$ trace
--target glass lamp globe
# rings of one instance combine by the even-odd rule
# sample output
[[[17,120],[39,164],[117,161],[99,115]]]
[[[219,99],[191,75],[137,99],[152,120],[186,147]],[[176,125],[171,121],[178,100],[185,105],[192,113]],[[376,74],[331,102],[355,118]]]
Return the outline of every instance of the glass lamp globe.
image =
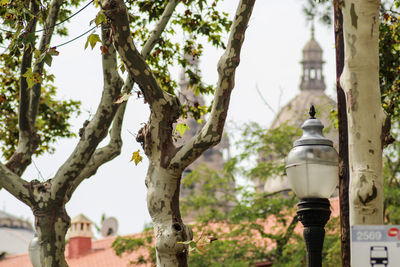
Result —
[[[36,233],[35,232],[34,238],[30,241],[29,246],[29,256],[33,267],[41,267],[40,256],[40,247],[38,237]]]
[[[324,127],[320,121],[314,117],[315,111],[313,106],[310,111],[311,118],[306,120],[302,126],[303,132],[303,136],[294,142],[294,146],[287,156],[286,163],[286,171],[288,179],[295,193],[300,199],[305,198],[328,198],[332,195],[338,183],[338,154],[333,147],[333,142],[323,136],[322,130]]]

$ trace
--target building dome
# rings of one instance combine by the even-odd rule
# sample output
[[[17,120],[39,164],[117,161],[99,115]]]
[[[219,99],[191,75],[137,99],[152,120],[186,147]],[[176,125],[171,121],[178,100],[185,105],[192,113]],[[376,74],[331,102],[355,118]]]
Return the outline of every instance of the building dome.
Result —
[[[322,71],[324,62],[322,58],[322,53],[323,53],[322,49],[318,43],[314,38],[314,31],[312,28],[312,34],[311,38],[307,43],[303,49],[303,58],[301,62],[303,68],[303,72],[301,77],[300,90],[303,91],[309,91],[307,90],[316,91],[325,90],[325,85],[323,73]]]
[[[303,49],[303,60],[304,62],[313,61],[322,61],[322,54],[323,50],[322,49],[316,40],[312,37],[312,39],[308,41],[304,48]]]
[[[308,112],[311,105],[314,105],[317,111],[317,115],[325,127],[324,130],[324,135],[331,140],[337,145],[337,132],[334,128],[330,116],[331,110],[336,109],[336,102],[324,93],[325,87],[323,72],[323,68],[322,49],[318,43],[314,38],[313,29],[312,36],[303,49],[303,58],[301,62],[303,69],[300,86],[300,93],[281,109],[269,128],[274,129],[284,124],[293,125],[300,128],[304,121],[309,117]],[[279,191],[290,190],[290,187],[286,177],[268,177],[266,182],[260,179],[254,179],[255,188],[257,192],[262,192],[271,193]],[[282,159],[276,159],[272,156],[268,156],[269,160],[284,160]]]
[[[278,114],[272,123],[270,127],[272,129],[276,128],[285,123],[296,126],[300,128],[306,119],[308,119],[309,115],[308,113],[311,105],[314,105],[316,109],[318,118],[322,122],[326,129],[324,134],[330,131],[329,125],[331,125],[332,121],[329,117],[332,109],[335,109],[336,105],[335,101],[328,96],[321,90],[315,91],[305,90],[302,91],[280,110]],[[331,139],[336,137],[335,133],[333,137],[328,134],[327,138]]]

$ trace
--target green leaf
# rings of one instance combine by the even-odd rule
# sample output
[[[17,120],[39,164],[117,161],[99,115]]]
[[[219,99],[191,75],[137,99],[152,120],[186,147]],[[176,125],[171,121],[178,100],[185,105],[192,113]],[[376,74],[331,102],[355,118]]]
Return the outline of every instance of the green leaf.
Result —
[[[32,88],[36,83],[41,83],[43,79],[41,75],[37,73],[33,73],[31,68],[29,68],[22,76],[26,78],[26,81],[28,85],[28,89]]]
[[[34,58],[37,59],[39,58],[41,54],[40,55],[40,50],[36,49],[35,49],[33,53],[34,54]]]
[[[28,89],[32,88],[32,87],[35,83],[35,81],[33,73],[31,68],[28,68],[27,70],[22,76],[26,78],[26,81],[28,85]]]
[[[46,53],[44,59],[43,59],[46,65],[48,65],[50,67],[52,63],[52,56],[50,54]]]
[[[186,131],[186,130],[190,130],[190,127],[185,123],[180,123],[178,124],[177,125],[175,131],[175,132],[179,132],[179,133],[183,138],[183,136]]]
[[[97,42],[100,42],[101,44],[101,40],[98,34],[90,34],[87,39],[87,41],[85,45],[85,50],[89,44],[90,44],[90,45],[92,49],[93,50]]]
[[[48,51],[41,54],[39,50],[35,50],[34,53],[34,57],[38,59],[39,62],[43,62],[50,67],[52,63],[53,58],[51,57],[56,56],[60,55],[59,54],[58,50],[57,52],[54,46],[52,49],[51,47]]]
[[[142,161],[142,157],[139,153],[139,149],[138,151],[134,152],[130,161],[134,161],[136,166],[137,164],[138,166],[138,163]]]
[[[122,61],[118,68],[119,69],[120,69],[122,73],[125,73],[126,69],[126,68],[123,62]]]
[[[104,15],[103,11],[100,11],[96,16],[96,18],[94,20],[96,26],[97,26],[102,23],[105,22],[106,22],[107,18],[105,14]]]

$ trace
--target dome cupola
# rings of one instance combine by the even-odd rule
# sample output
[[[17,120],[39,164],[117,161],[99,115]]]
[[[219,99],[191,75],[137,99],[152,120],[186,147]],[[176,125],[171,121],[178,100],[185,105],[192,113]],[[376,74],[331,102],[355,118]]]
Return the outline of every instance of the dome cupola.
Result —
[[[303,50],[303,58],[301,62],[303,67],[303,71],[301,79],[300,90],[325,90],[325,86],[324,77],[322,73],[322,70],[324,62],[322,58],[322,49],[318,43],[314,38],[314,26],[312,26],[311,35],[311,39],[308,41]]]

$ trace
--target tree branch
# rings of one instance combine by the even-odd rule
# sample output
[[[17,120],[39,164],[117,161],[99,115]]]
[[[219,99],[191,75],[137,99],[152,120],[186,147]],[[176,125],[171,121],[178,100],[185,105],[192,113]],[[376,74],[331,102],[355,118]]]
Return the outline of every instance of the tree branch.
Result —
[[[231,92],[234,87],[235,72],[240,60],[240,55],[241,49],[244,39],[245,32],[256,0],[241,0],[237,9],[234,21],[233,22],[227,47],[218,64],[219,79],[209,120],[208,120],[199,133],[195,136],[178,151],[170,164],[180,165],[179,167],[183,169],[191,163],[207,149],[219,143],[222,137],[223,129],[227,114]]]
[[[40,83],[35,84],[30,90],[28,87],[25,77],[21,76],[31,67],[32,62],[33,44],[25,50],[22,58],[20,84],[20,94],[21,94],[19,110],[19,125],[20,129],[17,149],[5,166],[20,176],[23,173],[27,167],[31,162],[31,158],[38,146],[40,141],[39,136],[37,135],[34,127],[39,105],[42,84]],[[44,32],[38,49],[43,53],[47,50],[54,30],[54,26],[57,20],[59,11],[63,1],[61,0],[54,0],[51,4],[45,25],[47,26]],[[33,72],[42,74],[44,61],[40,62],[35,62],[34,65]],[[36,15],[27,26],[27,33],[32,33],[35,31],[36,21]],[[30,5],[33,14],[37,14],[38,8],[36,1],[32,1],[31,6]]]
[[[44,31],[39,45],[38,50],[42,53],[46,52],[49,48],[51,40],[55,27],[60,9],[64,1],[62,0],[53,0],[49,9],[49,12],[46,19]],[[42,83],[36,83],[30,90],[31,95],[30,100],[30,118],[32,126],[34,126],[36,120],[40,99]],[[34,64],[33,73],[42,74],[44,66],[44,61],[37,60]]]
[[[120,105],[114,118],[112,128],[110,132],[110,141],[107,146],[97,149],[86,166],[80,174],[75,180],[68,192],[68,200],[72,195],[72,194],[81,182],[95,174],[100,166],[113,159],[120,154],[122,143],[121,132],[123,120],[127,102],[120,103]],[[159,22],[156,26],[148,40],[146,42],[141,53],[145,59],[154,47],[155,43],[159,39],[167,24],[175,8],[180,1],[175,0],[168,3],[166,8],[163,13]],[[129,74],[122,90],[122,94],[129,94],[133,88],[134,82],[131,76]]]
[[[158,23],[152,32],[149,38],[146,42],[142,49],[141,53],[144,58],[146,59],[151,51],[154,47],[168,23],[176,7],[179,3],[181,1],[177,0],[170,0],[167,5]]]
[[[33,126],[30,121],[29,112],[29,108],[30,96],[27,82],[23,74],[31,67],[34,47],[34,44],[25,44],[21,62],[20,79],[20,95],[18,120],[19,132],[19,142],[16,150],[7,163],[7,167],[18,175],[22,175],[22,174],[31,161],[31,155],[38,145]],[[25,29],[25,34],[30,34],[34,33],[36,29],[38,8],[36,1],[31,1],[30,8],[32,14],[35,14]]]
[[[30,96],[27,82],[25,77],[22,77],[31,66],[32,62],[33,53],[35,45],[34,43],[32,44],[24,44],[24,50],[21,63],[20,78],[20,94],[19,117],[19,126],[20,134],[25,131],[32,132],[32,126],[30,122],[29,113],[29,108]],[[33,14],[35,14],[25,29],[25,34],[31,34],[35,32],[36,28],[38,7],[37,2],[33,0],[30,4],[30,9]]]
[[[102,0],[102,7],[106,15],[111,20],[112,34],[114,45],[126,66],[129,74],[139,86],[143,94],[145,99],[149,104],[151,110],[163,104],[167,95],[161,88],[151,70],[145,61],[144,57],[139,53],[133,41],[130,30],[127,9],[123,0]],[[148,45],[151,47],[153,45],[152,42]]]
[[[94,175],[97,171],[99,167],[118,156],[121,152],[122,143],[121,132],[122,124],[127,102],[119,104],[121,105],[118,110],[114,118],[112,128],[110,132],[110,139],[109,143],[105,146],[101,148],[96,149],[92,156],[78,177],[75,178],[72,185],[67,192],[67,199],[69,200],[73,193],[82,181]]]
[[[110,20],[113,31],[113,37],[114,45],[126,66],[130,75],[139,86],[144,96],[145,100],[149,103],[151,112],[150,118],[148,124],[140,130],[137,140],[142,143],[145,154],[150,158],[161,159],[161,166],[167,166],[176,150],[172,140],[173,124],[178,118],[180,114],[180,104],[178,98],[163,91],[153,73],[145,61],[143,57],[137,50],[133,42],[129,27],[129,23],[126,6],[122,0],[103,0],[102,7],[107,16]],[[164,14],[170,13],[175,4],[172,5]],[[161,28],[157,32],[162,32]],[[166,25],[166,20],[160,20],[165,21],[164,25]],[[154,42],[150,42],[150,46]]]
[[[29,183],[24,180],[17,175],[6,167],[6,166],[0,163],[0,188],[3,187],[11,194],[18,199],[27,205],[32,207],[32,204],[29,191],[28,189],[29,187]]]
[[[115,50],[108,39],[111,29],[102,24],[102,34],[103,46],[107,48],[108,53],[103,53],[102,58],[104,87],[102,97],[96,113],[91,121],[81,131],[81,138],[75,149],[65,163],[60,167],[53,180],[52,187],[52,193],[60,197],[64,197],[70,191],[69,187],[79,176],[87,164],[91,159],[99,143],[104,139],[118,109],[119,105],[114,102],[121,92],[123,82],[117,71],[117,62]],[[96,159],[99,155],[97,153]]]

